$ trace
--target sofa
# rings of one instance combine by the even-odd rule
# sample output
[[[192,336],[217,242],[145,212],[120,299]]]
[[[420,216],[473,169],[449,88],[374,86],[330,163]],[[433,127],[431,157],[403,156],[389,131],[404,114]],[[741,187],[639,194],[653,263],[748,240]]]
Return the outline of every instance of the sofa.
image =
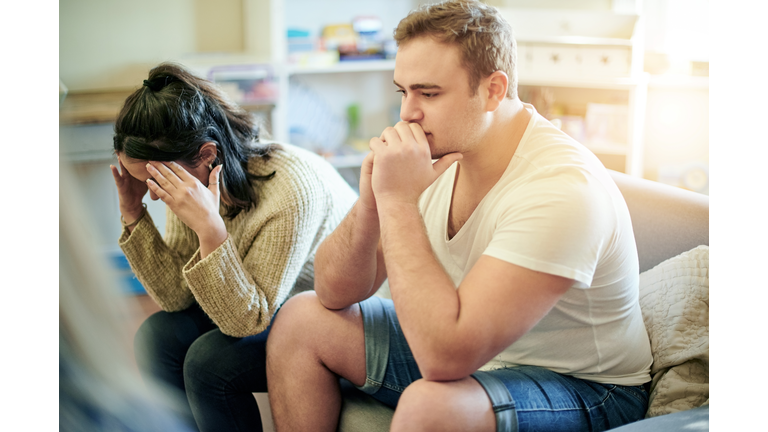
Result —
[[[651,371],[653,380],[648,386],[651,398],[646,419],[614,429],[619,432],[708,430],[708,383],[709,379],[708,294],[709,196],[612,171],[612,176],[624,197],[631,215],[639,259],[641,287],[640,301],[654,356],[654,363]],[[338,430],[342,432],[375,432],[388,430],[394,411],[342,380],[343,403]]]

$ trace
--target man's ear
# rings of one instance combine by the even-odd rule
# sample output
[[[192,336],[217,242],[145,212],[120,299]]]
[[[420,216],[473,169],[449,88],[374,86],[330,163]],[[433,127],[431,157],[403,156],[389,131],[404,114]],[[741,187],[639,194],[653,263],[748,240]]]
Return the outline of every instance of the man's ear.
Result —
[[[202,145],[199,151],[199,155],[201,163],[206,166],[211,165],[218,155],[217,145],[213,142],[207,142]]]
[[[497,70],[486,78],[487,88],[488,94],[486,106],[486,111],[495,111],[507,95],[507,91],[509,83],[509,78],[507,74],[501,70]]]

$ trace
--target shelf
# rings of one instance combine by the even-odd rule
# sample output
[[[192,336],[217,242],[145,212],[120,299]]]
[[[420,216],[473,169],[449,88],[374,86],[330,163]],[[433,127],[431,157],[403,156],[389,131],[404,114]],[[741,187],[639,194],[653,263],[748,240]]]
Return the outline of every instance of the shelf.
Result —
[[[110,123],[114,122],[127,97],[136,90],[119,90],[115,91],[84,93],[71,93],[66,96],[61,105],[59,113],[59,119],[60,125],[82,125],[106,123]]]
[[[342,73],[349,72],[364,72],[387,71],[393,71],[395,66],[395,60],[355,60],[353,61],[342,61],[330,66],[316,67],[302,67],[295,65],[287,65],[287,71],[289,75],[310,74]]]
[[[692,89],[690,90],[700,89],[704,90],[709,88],[709,77],[697,76],[673,75],[650,75],[649,86],[651,88],[663,88],[686,89]]]
[[[517,44],[542,44],[569,45],[592,46],[621,46],[632,47],[633,43],[630,39],[596,37],[576,36],[560,36],[544,37],[540,36],[535,38],[520,38],[516,39]]]
[[[646,84],[648,79],[646,74],[638,78],[625,77],[621,78],[578,79],[561,78],[553,77],[536,77],[521,75],[518,79],[518,85],[530,86],[553,87],[586,88],[622,90],[629,90],[637,86]]]
[[[353,155],[341,155],[325,156],[325,159],[333,166],[338,169],[341,168],[357,168],[361,166],[366,155],[367,154],[355,154]]]

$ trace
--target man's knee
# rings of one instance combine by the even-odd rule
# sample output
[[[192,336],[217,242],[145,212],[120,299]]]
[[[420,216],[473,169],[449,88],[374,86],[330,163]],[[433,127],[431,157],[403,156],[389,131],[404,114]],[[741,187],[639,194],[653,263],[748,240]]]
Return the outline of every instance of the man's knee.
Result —
[[[340,354],[349,355],[353,352],[364,356],[364,333],[360,308],[356,305],[340,310],[331,310],[322,305],[317,296],[312,290],[297,295],[288,300],[276,315],[267,343],[268,363],[273,359],[292,357],[298,352],[306,353],[310,356],[326,361],[339,360]]]
[[[399,399],[392,425],[392,430],[400,431],[429,429],[432,426],[440,424],[441,418],[440,412],[443,411],[439,405],[442,398],[439,384],[431,381],[421,379],[414,382],[407,387]]]
[[[286,301],[275,316],[267,343],[268,347],[267,351],[276,350],[287,345],[292,346],[307,347],[306,343],[313,340],[311,334],[322,324],[322,315],[330,312],[322,306],[313,290],[298,294]]]

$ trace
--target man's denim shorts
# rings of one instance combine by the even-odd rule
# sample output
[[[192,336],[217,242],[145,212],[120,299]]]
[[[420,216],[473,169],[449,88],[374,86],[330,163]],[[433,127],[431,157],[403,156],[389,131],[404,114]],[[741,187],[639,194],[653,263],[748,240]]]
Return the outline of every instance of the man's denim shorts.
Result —
[[[496,416],[497,431],[602,431],[643,419],[647,408],[648,395],[643,386],[624,386],[596,383],[556,373],[544,368],[533,366],[519,366],[491,371],[478,371],[471,375],[484,388],[490,399]],[[409,384],[422,377],[401,329],[392,301],[374,297],[360,303],[365,331],[366,363],[367,376],[365,384],[358,388],[394,409],[402,393]]]

